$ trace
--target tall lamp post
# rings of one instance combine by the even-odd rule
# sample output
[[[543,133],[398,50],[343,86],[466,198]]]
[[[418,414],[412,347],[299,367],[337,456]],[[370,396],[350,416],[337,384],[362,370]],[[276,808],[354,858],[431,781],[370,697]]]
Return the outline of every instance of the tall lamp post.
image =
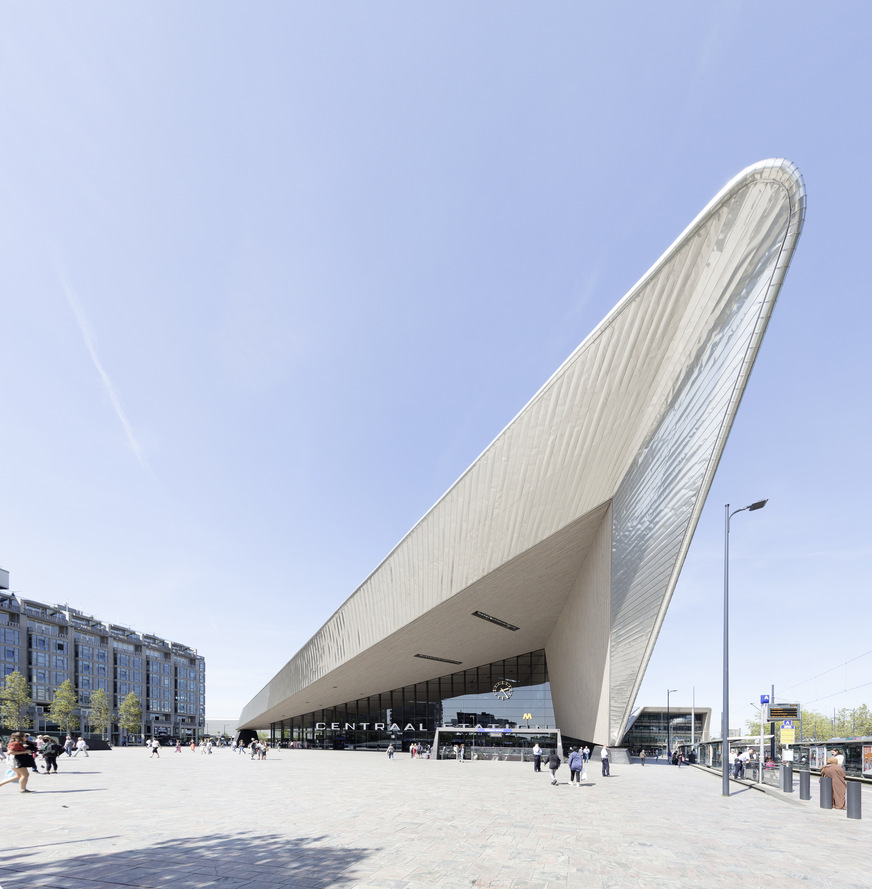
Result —
[[[671,738],[670,699],[670,694],[678,691],[673,689],[671,690],[667,690],[667,758],[668,762],[671,762]]]
[[[729,537],[730,519],[736,514],[743,511],[753,511],[763,508],[769,500],[764,499],[731,512],[729,503],[725,505],[725,544],[724,567],[724,612],[723,643],[723,697],[722,720],[722,796],[729,796],[729,742],[728,737],[729,715],[729,562]]]

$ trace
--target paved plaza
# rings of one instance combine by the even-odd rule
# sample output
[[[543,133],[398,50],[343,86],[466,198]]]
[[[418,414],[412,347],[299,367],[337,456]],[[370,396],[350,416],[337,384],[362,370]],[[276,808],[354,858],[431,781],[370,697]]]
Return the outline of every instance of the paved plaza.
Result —
[[[872,882],[872,797],[864,792],[864,821],[848,820],[843,812],[819,810],[815,779],[810,803],[736,785],[730,799],[721,798],[719,777],[694,768],[616,763],[608,780],[592,762],[586,786],[571,788],[566,765],[558,771],[559,786],[551,786],[549,773],[534,774],[529,763],[416,761],[403,754],[391,761],[377,753],[278,751],[261,763],[222,749],[210,756],[164,748],[158,761],[139,748],[92,753],[88,759],[60,757],[58,776],[31,776],[33,794],[21,795],[14,784],[1,788],[0,886],[4,889],[138,887],[142,889],[283,889],[293,887],[363,887],[370,889],[426,889],[430,887],[657,889],[824,887],[831,889],[868,889]]]

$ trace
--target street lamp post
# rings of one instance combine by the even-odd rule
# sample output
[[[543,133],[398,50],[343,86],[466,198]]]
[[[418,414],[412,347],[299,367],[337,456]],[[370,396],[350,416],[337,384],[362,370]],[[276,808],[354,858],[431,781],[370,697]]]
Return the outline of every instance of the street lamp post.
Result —
[[[671,757],[672,753],[671,748],[671,734],[670,705],[670,694],[678,691],[673,689],[671,690],[667,690],[667,758],[668,762],[671,762]]]
[[[729,561],[729,535],[730,519],[736,514],[743,511],[753,511],[763,508],[769,500],[765,499],[731,512],[729,503],[725,505],[725,544],[724,567],[724,616],[723,639],[723,697],[722,720],[722,796],[729,796],[729,744],[728,735],[729,713]]]

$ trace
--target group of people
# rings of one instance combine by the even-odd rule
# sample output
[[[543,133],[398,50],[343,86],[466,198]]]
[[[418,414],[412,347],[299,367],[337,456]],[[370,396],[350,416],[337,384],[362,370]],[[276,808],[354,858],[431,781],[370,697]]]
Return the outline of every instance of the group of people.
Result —
[[[252,760],[265,760],[267,755],[268,745],[259,739],[253,738],[247,746],[242,743],[234,741],[231,745],[231,750],[236,752],[242,754],[247,752]]]
[[[415,742],[409,745],[409,753],[411,759],[430,759],[431,748],[420,743]],[[392,742],[386,750],[387,755],[389,759],[394,759],[395,748]],[[461,755],[457,745],[454,745],[455,758]]]
[[[590,749],[586,746],[581,750],[573,746],[570,750],[567,761],[570,771],[570,785],[581,786],[581,782],[587,780],[586,766],[590,758]],[[543,756],[546,756],[546,766],[551,773],[552,778],[551,785],[558,785],[556,774],[562,763],[562,759],[554,747],[545,755],[537,742],[533,749],[533,758],[534,772],[541,772]],[[608,748],[603,745],[601,752],[602,773],[604,777],[610,777],[610,754]]]
[[[39,773],[37,759],[42,758],[45,774],[58,774],[57,757],[65,752],[70,756],[74,755],[73,750],[72,739],[68,738],[70,746],[62,746],[50,735],[38,735],[34,738],[26,732],[16,732],[11,735],[5,753],[0,749],[0,757],[8,767],[4,780],[0,781],[0,786],[12,783],[18,783],[20,793],[32,793],[27,787],[30,772]]]

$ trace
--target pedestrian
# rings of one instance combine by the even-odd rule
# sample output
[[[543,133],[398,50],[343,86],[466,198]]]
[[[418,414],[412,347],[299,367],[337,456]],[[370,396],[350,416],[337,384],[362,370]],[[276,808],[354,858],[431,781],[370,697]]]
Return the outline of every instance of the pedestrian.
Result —
[[[646,757],[646,752],[643,748],[640,752],[639,756],[640,758],[641,764],[644,768]]]
[[[387,755],[389,760],[392,760],[394,756],[394,752],[395,752],[393,744],[392,745],[391,743],[387,749]]]
[[[30,748],[32,746],[34,762],[31,770],[35,773],[39,774],[39,769],[35,758],[40,755],[39,751],[42,744],[42,735],[38,735],[35,740],[29,733],[25,733],[26,743]]]
[[[190,743],[190,748],[192,753],[196,753],[196,743],[194,739],[192,739]]]
[[[542,751],[540,746],[538,742],[534,745],[533,752],[533,756],[534,772],[541,772],[541,763]]]
[[[10,783],[19,783],[19,792],[24,793],[34,792],[27,789],[27,785],[29,777],[29,771],[33,766],[35,761],[33,755],[34,751],[28,744],[25,734],[21,732],[16,732],[11,735],[7,748],[7,752],[12,760],[10,768],[14,775],[0,782],[0,786]]]
[[[602,776],[606,777],[610,777],[610,754],[607,747],[603,746],[601,749]]]
[[[582,754],[584,763],[588,763],[590,756],[590,749],[586,744],[582,751]]]
[[[175,747],[175,752],[177,753],[181,753],[181,743],[180,739],[177,739]]]
[[[552,748],[548,756],[547,766],[551,773],[552,777],[551,785],[557,785],[558,783],[556,779],[556,773],[561,764],[561,759],[556,750]]]
[[[89,755],[88,752],[88,746],[81,735],[76,742],[75,747],[75,751],[73,755],[77,757],[80,752],[84,754],[87,759]]]
[[[576,784],[579,788],[581,785],[581,776],[584,765],[583,757],[576,747],[572,747],[568,761],[570,772],[570,786]]]
[[[49,736],[43,736],[43,744],[40,751],[46,766],[46,774],[57,774],[57,756],[65,749],[58,744]]]
[[[460,763],[464,762],[465,754],[465,744],[461,744],[460,749]]]
[[[160,751],[160,741],[156,738],[152,738],[150,744],[151,750],[149,759],[155,756],[160,759],[159,749]]]
[[[846,792],[847,782],[844,770],[838,762],[837,756],[829,756],[826,764],[820,771],[821,778],[828,777],[832,778],[832,787],[833,809],[846,809]]]
[[[68,757],[72,757],[73,744],[73,740],[71,736],[67,734],[64,745],[64,750]]]

